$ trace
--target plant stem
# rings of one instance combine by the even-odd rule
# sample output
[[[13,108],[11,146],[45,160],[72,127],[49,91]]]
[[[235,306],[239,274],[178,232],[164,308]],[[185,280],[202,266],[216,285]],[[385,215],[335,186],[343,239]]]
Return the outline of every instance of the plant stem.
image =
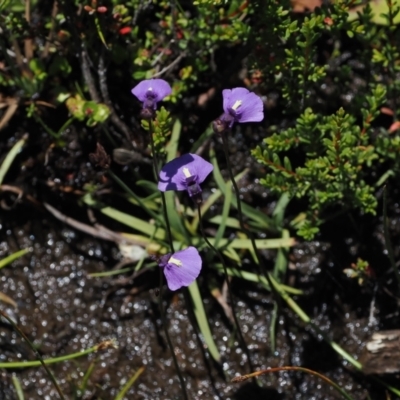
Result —
[[[278,372],[283,371],[298,371],[313,375],[318,377],[327,383],[340,393],[345,399],[349,400],[353,400],[355,399],[345,391],[337,384],[324,375],[319,373],[316,371],[306,368],[302,367],[290,366],[282,366],[284,367],[269,368],[269,369],[257,371],[248,375],[240,376],[234,378],[231,382],[241,382],[246,380],[252,378],[270,373]]]
[[[174,350],[172,342],[169,334],[162,301],[162,296],[164,277],[162,271],[160,267],[160,275],[159,298],[159,306],[162,323],[167,341],[169,347],[171,351],[173,360],[178,376],[180,383],[182,394],[184,400],[188,400],[188,396],[186,390],[185,382],[182,375]],[[150,119],[150,140],[153,158],[153,168],[156,182],[158,180],[159,172],[159,166],[158,155],[157,155],[153,138],[153,123]],[[171,253],[174,253],[174,249],[171,229],[168,216],[165,196],[163,192],[161,192],[161,195],[163,207],[163,212],[167,229],[168,239],[171,251]]]
[[[227,164],[229,174],[232,184],[234,188],[237,201],[237,207],[240,224],[241,228],[245,234],[249,237],[258,265],[269,284],[273,293],[274,293],[277,300],[279,300],[279,293],[277,292],[275,287],[272,283],[270,275],[267,271],[262,259],[259,254],[259,251],[256,245],[254,237],[250,230],[247,227],[244,221],[239,190],[234,177],[229,157],[228,144],[225,135],[226,131],[221,133],[223,143],[223,147]]]
[[[221,254],[211,243],[208,239],[205,233],[202,220],[200,204],[197,204],[198,217],[199,219],[201,232],[204,239],[207,244],[219,258],[221,262],[223,267],[228,289],[230,304],[231,304],[232,314],[237,331],[238,332],[241,345],[247,357],[247,361],[251,372],[254,368],[252,364],[251,357],[250,353],[242,332],[236,313],[234,300],[232,292],[230,279],[224,259]]]
[[[393,270],[397,280],[398,284],[398,291],[400,294],[400,272],[396,264],[393,249],[390,238],[388,222],[387,211],[387,190],[385,186],[383,196],[383,219],[384,235],[386,247],[391,266]]]

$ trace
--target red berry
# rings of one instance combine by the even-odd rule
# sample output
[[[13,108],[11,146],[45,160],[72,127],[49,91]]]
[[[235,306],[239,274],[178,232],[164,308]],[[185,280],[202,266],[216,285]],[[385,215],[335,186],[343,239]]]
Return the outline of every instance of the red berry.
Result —
[[[121,35],[125,35],[131,32],[132,28],[130,27],[123,27],[119,29],[119,34]]]

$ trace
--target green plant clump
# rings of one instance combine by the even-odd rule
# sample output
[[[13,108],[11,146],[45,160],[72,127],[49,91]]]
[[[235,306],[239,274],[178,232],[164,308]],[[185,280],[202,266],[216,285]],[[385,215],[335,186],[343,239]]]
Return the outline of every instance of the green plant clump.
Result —
[[[260,72],[265,86],[279,93],[284,104],[283,120],[289,119],[289,127],[280,121],[270,125],[268,136],[253,151],[254,158],[266,166],[266,175],[260,182],[277,195],[288,193],[292,198],[305,199],[306,208],[292,223],[299,235],[309,240],[317,233],[322,222],[341,212],[356,209],[364,213],[375,214],[377,209],[376,188],[384,183],[388,177],[398,175],[399,167],[396,155],[399,149],[399,136],[392,132],[399,128],[394,123],[391,128],[381,125],[379,118],[383,110],[392,115],[395,122],[398,111],[398,90],[399,82],[396,76],[400,69],[398,62],[398,30],[396,24],[400,9],[396,2],[388,2],[385,8],[380,11],[381,19],[377,23],[376,16],[377,10],[368,5],[357,8],[359,2],[340,0],[316,9],[313,13],[300,16],[290,12],[290,2],[266,2],[259,7],[260,20],[270,22],[260,27],[262,34],[254,38],[257,43],[254,58],[255,66]],[[351,43],[358,48],[352,51],[358,61],[346,62],[346,43]]]

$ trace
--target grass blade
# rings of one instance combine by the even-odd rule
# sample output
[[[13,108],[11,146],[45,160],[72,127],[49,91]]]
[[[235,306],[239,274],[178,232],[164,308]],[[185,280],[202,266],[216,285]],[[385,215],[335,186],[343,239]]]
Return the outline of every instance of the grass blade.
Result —
[[[22,149],[25,144],[28,137],[27,135],[24,135],[11,149],[8,153],[0,167],[0,186],[3,182],[4,178],[10,167],[15,158]]]
[[[114,400],[122,400],[125,398],[126,394],[132,386],[144,371],[145,370],[145,366],[141,366],[135,373],[123,387],[119,393],[117,395]]]
[[[215,236],[214,245],[217,249],[220,241],[223,237],[225,232],[227,220],[228,216],[229,216],[230,206],[232,198],[232,193],[231,184],[230,182],[226,184],[225,185],[225,196],[221,218],[220,224],[218,228]]]
[[[240,223],[237,219],[232,217],[228,217],[225,222],[226,226],[232,228],[236,229],[240,229]],[[220,215],[218,215],[208,220],[208,222],[219,225],[222,223],[222,216]]]
[[[12,381],[17,394],[18,400],[23,400],[25,399],[24,394],[19,380],[14,374],[12,377]]]
[[[222,194],[223,193],[220,189],[216,189],[214,193],[211,194],[207,200],[202,203],[201,208],[201,215],[204,216],[207,211],[219,198]],[[194,232],[197,230],[199,222],[198,217],[198,213],[196,213],[193,219],[192,224],[192,229]],[[236,181],[237,180],[241,179],[246,173],[247,171],[245,170],[235,177]],[[228,182],[224,182],[224,184],[226,184],[231,181],[226,181]]]
[[[261,229],[276,230],[274,221],[265,215],[265,214],[242,202],[242,210],[243,214],[253,221],[253,225]],[[214,150],[212,148],[210,151],[210,159],[214,167],[213,176],[218,187],[221,192],[224,192],[226,185],[219,168]],[[236,196],[232,196],[231,203],[237,209],[237,201]],[[245,175],[249,171],[246,169],[239,175],[241,176]],[[238,175],[235,178],[236,183],[240,179]]]
[[[177,157],[177,152],[179,140],[181,132],[182,125],[179,119],[176,119],[172,129],[171,139],[166,147],[167,156],[167,160],[166,161],[168,162],[172,160]]]
[[[98,351],[107,349],[115,346],[114,342],[110,340],[107,340],[86,350],[78,352],[69,354],[63,356],[45,359],[43,361],[44,364],[47,365],[58,363],[69,360],[77,358],[94,353]],[[5,368],[10,369],[19,368],[38,367],[42,365],[41,360],[36,360],[34,361],[27,361],[5,362],[0,362],[0,368]]]
[[[266,239],[256,239],[255,241],[258,249],[274,249],[291,247],[296,244],[295,238],[288,238]],[[231,240],[224,238],[222,238],[219,243],[219,248],[224,247],[230,247],[240,249],[252,250],[252,245],[250,239],[235,239]],[[210,238],[207,239],[215,246],[215,238]]]
[[[275,262],[273,273],[274,278],[279,282],[283,281],[286,274],[288,264],[288,260],[287,256],[288,248],[281,247],[278,250],[277,256]],[[282,232],[282,239],[289,239],[289,232],[286,228]]]
[[[274,354],[276,347],[276,326],[278,318],[278,312],[279,310],[278,305],[276,301],[274,301],[273,304],[273,309],[271,315],[271,320],[269,328],[270,338],[270,348],[271,354]]]
[[[82,382],[79,388],[80,393],[81,391],[81,396],[83,397],[87,388],[90,377],[92,374],[96,365],[96,362],[98,361],[92,361],[89,366],[82,380]]]
[[[14,261],[31,251],[30,247],[26,249],[23,249],[16,252],[0,260],[0,269],[1,269],[10,264]]]
[[[199,326],[201,332],[208,347],[210,353],[214,360],[220,363],[221,357],[213,338],[205,311],[202,298],[196,280],[188,287],[194,306],[194,313]]]
[[[165,198],[168,217],[172,232],[174,237],[183,243],[187,243],[186,237],[188,237],[188,233],[184,226],[183,221],[184,216],[179,213],[177,209],[176,202],[176,194],[172,190],[168,192],[164,193]]]
[[[290,201],[290,197],[287,193],[283,193],[285,194],[282,194],[277,203],[274,210],[272,215],[273,219],[274,220],[277,227],[283,226],[282,225],[286,208]]]
[[[230,276],[232,276],[247,280],[248,281],[262,284],[264,288],[270,291],[270,287],[265,277],[246,271],[241,270],[243,269],[231,268],[227,268],[228,274]],[[298,289],[283,284],[279,284],[280,288],[286,293],[289,293],[295,295],[302,295],[304,294],[302,290]],[[219,271],[223,272],[223,266],[220,264],[215,264],[215,266]]]

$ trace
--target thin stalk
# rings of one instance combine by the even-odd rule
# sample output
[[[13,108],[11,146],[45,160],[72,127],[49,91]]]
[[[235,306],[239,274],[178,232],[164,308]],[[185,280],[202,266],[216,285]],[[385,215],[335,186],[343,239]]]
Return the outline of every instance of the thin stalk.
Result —
[[[74,120],[74,118],[72,117],[68,119],[61,127],[58,131],[57,134],[58,137],[60,137],[60,136],[71,124]]]
[[[241,202],[239,190],[234,177],[229,157],[228,146],[225,135],[226,132],[222,132],[221,137],[222,135],[223,146],[229,174],[235,193],[237,201],[237,207],[240,224],[241,228],[245,234],[249,237],[257,262],[262,272],[266,278],[277,300],[279,300],[279,294],[272,283],[270,275],[267,271],[262,259],[259,254],[259,251],[256,245],[253,235],[249,229],[248,230],[244,221]]]
[[[13,328],[18,334],[28,345],[34,353],[36,357],[40,362],[43,367],[50,378],[56,389],[60,397],[60,399],[65,400],[65,398],[54,376],[46,365],[43,359],[32,343],[27,337],[7,314],[0,310],[0,312],[1,316],[5,318],[12,326]]]
[[[213,251],[217,256],[222,264],[228,289],[230,304],[231,302],[232,313],[235,324],[239,337],[241,345],[247,357],[247,361],[249,366],[250,371],[254,370],[251,359],[251,356],[240,326],[236,313],[234,300],[232,292],[230,279],[224,259],[221,254],[211,243],[208,239],[205,233],[202,220],[200,204],[197,204],[198,216],[200,224],[199,224],[202,236],[207,244]]]
[[[219,399],[221,399],[221,395],[219,393],[215,383],[215,378],[212,372],[212,369],[208,358],[206,352],[205,347],[200,337],[199,331],[200,331],[198,326],[196,322],[196,317],[193,310],[193,306],[187,306],[187,310],[190,322],[193,328],[196,337],[198,348],[201,352],[205,366],[207,370],[209,377],[211,385],[216,394]],[[190,294],[188,288],[183,288],[183,293],[186,305],[192,305]]]
[[[159,305],[160,313],[164,330],[168,345],[171,351],[173,360],[174,362],[175,368],[177,372],[181,387],[183,398],[184,400],[188,400],[188,395],[187,395],[185,383],[176,357],[173,346],[168,330],[167,323],[163,306],[162,302],[163,280],[163,273],[160,267],[160,274],[159,297]]]
[[[383,196],[383,217],[384,235],[386,247],[391,266],[393,270],[397,280],[398,284],[398,292],[400,292],[400,272],[396,264],[393,249],[390,238],[388,222],[387,211],[387,190],[385,186]]]
[[[163,273],[160,267],[159,303],[160,313],[164,330],[168,345],[171,351],[174,364],[177,372],[181,387],[183,398],[184,400],[188,400],[188,397],[185,384],[174,350],[172,342],[169,334],[162,300],[163,296],[162,295],[164,279]],[[156,181],[158,180],[159,172],[159,166],[158,155],[156,152],[155,146],[153,138],[153,123],[150,119],[150,140],[153,158],[153,169]],[[170,245],[171,253],[174,253],[174,249],[171,228],[169,221],[166,204],[165,194],[161,191],[161,195],[163,207],[163,212],[167,229],[169,245]]]
[[[310,369],[302,367],[288,366],[283,367],[269,368],[269,369],[257,371],[248,375],[238,376],[232,379],[232,382],[242,382],[248,379],[253,378],[270,373],[278,372],[283,371],[297,371],[304,372],[308,374],[316,376],[331,386],[336,390],[347,400],[353,400],[355,399],[351,396],[337,384],[324,375]]]
[[[58,140],[60,138],[60,134],[53,131],[41,118],[37,113],[34,113],[33,115],[36,121],[42,126],[45,131],[53,137],[53,138]]]
[[[155,213],[155,212],[147,207],[146,206],[143,202],[141,198],[137,195],[110,169],[108,169],[107,172],[114,181],[133,198],[136,200],[140,207],[148,213],[148,214],[162,225],[162,223],[160,215]]]
[[[356,360],[348,353],[338,344],[329,338],[317,325],[313,323],[311,319],[297,303],[282,289],[277,281],[270,275],[270,279],[275,289],[287,304],[299,317],[303,322],[311,326],[332,348],[346,360],[350,363],[358,370],[362,370],[362,364]]]

